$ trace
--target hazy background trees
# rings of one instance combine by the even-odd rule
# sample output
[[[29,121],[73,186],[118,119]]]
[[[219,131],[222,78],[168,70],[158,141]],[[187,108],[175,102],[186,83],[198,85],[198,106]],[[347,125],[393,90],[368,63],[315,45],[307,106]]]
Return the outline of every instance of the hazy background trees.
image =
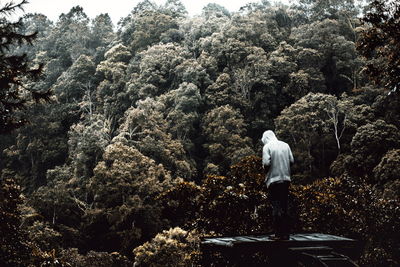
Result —
[[[269,232],[270,208],[262,185],[263,177],[258,156],[261,152],[260,136],[265,129],[275,130],[279,138],[289,143],[294,153],[292,204],[293,223],[295,231],[320,231],[352,237],[366,241],[360,264],[394,266],[399,263],[396,247],[399,192],[400,106],[397,75],[398,60],[398,5],[375,1],[366,10],[363,21],[359,2],[351,0],[302,0],[290,6],[262,1],[244,6],[236,13],[216,4],[207,4],[199,16],[189,17],[180,0],[168,0],[160,6],[148,0],[143,0],[115,27],[107,13],[90,19],[81,7],[76,6],[53,22],[41,14],[26,14],[18,23],[10,23],[6,15],[13,5],[1,8],[0,78],[1,82],[0,101],[1,197],[0,212],[5,223],[16,219],[13,225],[2,229],[8,255],[0,259],[4,262],[29,262],[34,265],[46,260],[66,266],[127,266],[135,261],[138,266],[170,265],[195,263],[198,258],[198,237],[207,234],[237,234]],[[48,99],[48,104],[36,105],[38,99]],[[20,258],[11,257],[20,252]]]

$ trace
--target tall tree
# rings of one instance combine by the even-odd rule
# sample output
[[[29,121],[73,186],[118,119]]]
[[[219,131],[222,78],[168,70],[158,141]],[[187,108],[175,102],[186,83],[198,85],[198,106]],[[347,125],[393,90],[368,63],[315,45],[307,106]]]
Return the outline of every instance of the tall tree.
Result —
[[[31,44],[36,37],[37,33],[26,35],[18,33],[22,25],[22,19],[16,22],[9,22],[6,17],[17,9],[22,9],[22,6],[28,2],[24,0],[18,4],[8,3],[0,8],[0,98],[0,134],[6,133],[26,123],[26,119],[20,114],[17,111],[27,107],[27,102],[32,99],[38,101],[49,97],[49,91],[36,91],[24,85],[26,79],[38,79],[42,70],[42,65],[33,66],[25,54],[19,55],[10,55],[8,52],[12,46],[26,43]]]
[[[113,24],[110,17],[107,13],[105,14],[101,14],[97,16],[91,21],[91,25],[90,29],[91,34],[89,42],[89,48],[95,51],[91,54],[94,54],[95,62],[97,63],[101,60],[103,60],[104,54],[108,46],[111,42],[116,36],[113,29]]]

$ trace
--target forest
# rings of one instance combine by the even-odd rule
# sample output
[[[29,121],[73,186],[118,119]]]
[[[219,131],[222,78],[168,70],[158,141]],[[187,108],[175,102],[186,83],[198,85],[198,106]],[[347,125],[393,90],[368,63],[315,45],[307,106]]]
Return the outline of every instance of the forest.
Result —
[[[100,14],[93,19],[88,17],[82,7],[76,6],[53,22],[41,14],[26,13],[16,22],[9,17],[28,2],[22,1],[1,3],[0,15],[0,266],[105,266],[200,266],[200,239],[206,236],[272,233],[271,210],[265,189],[261,158],[261,135],[266,130],[272,130],[291,147],[294,157],[289,207],[293,232],[319,232],[353,238],[362,242],[362,250],[357,262],[360,266],[400,266],[400,252],[400,5],[398,1],[371,0],[359,2],[355,0],[302,0],[286,5],[266,0],[248,4],[235,13],[217,4],[207,4],[199,16],[189,16],[180,0],[166,0],[163,6],[144,0],[114,26],[108,14]],[[221,259],[216,258],[217,266],[225,266]]]

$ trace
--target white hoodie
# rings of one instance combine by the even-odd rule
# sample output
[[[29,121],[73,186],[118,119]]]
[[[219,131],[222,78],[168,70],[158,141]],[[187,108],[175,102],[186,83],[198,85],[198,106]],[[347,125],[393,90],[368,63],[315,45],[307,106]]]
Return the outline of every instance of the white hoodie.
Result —
[[[269,130],[264,132],[261,140],[264,144],[263,148],[262,163],[263,165],[270,166],[268,173],[265,180],[267,187],[271,184],[275,182],[282,181],[291,181],[290,176],[290,163],[294,163],[294,159],[290,148],[288,144],[284,142],[277,139],[273,131]]]

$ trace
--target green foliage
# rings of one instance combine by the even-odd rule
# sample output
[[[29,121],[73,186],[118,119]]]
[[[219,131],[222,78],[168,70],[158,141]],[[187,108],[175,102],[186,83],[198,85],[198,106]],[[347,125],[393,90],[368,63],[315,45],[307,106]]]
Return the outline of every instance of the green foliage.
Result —
[[[204,145],[210,155],[204,170],[206,174],[218,174],[225,173],[226,169],[233,163],[235,163],[243,157],[253,154],[253,152],[250,146],[250,139],[245,137],[246,129],[245,130],[246,125],[240,112],[234,109],[230,105],[227,105],[211,109],[204,117],[202,123],[202,128],[206,141]]]
[[[165,3],[164,7],[160,7],[150,1],[145,0],[139,3],[131,14],[122,21],[122,26],[119,31],[120,38],[121,38],[125,45],[129,47],[131,52],[135,54],[145,49],[150,45],[153,45],[161,42],[165,43],[170,42],[179,42],[182,38],[178,30],[178,20],[186,14],[183,6],[180,1],[170,0]]]
[[[372,173],[372,171],[379,163],[381,159],[388,150],[399,148],[400,144],[400,137],[398,129],[394,125],[388,124],[382,120],[378,120],[376,121],[365,125],[358,128],[356,133],[351,142],[351,156],[347,157],[346,164],[347,167],[350,172],[357,175],[363,175]]]
[[[399,149],[395,149],[387,152],[382,158],[379,164],[373,170],[376,181],[384,184],[392,180],[397,180],[400,178],[399,175],[400,174],[398,168],[400,166],[399,162],[400,160],[400,151]]]
[[[201,194],[199,198],[200,206],[199,212],[198,227],[207,233],[211,233],[228,235],[257,233],[268,232],[272,231],[272,219],[269,214],[270,211],[264,186],[264,177],[261,170],[261,159],[253,156],[246,158],[231,168],[231,175],[227,176],[208,176],[203,182]]]
[[[128,85],[128,90],[132,92],[132,94],[136,96],[135,100],[140,99],[144,99],[147,97],[155,97],[167,92],[171,88],[175,88],[181,82],[177,79],[178,73],[174,70],[183,63],[189,56],[189,55],[185,48],[175,44],[169,43],[167,44],[154,45],[139,54],[140,60],[136,69],[138,73],[132,77]]]
[[[48,89],[43,91],[37,91],[25,86],[27,80],[37,80],[42,71],[42,65],[35,65],[28,59],[26,54],[16,55],[10,53],[10,49],[14,46],[20,46],[25,43],[32,45],[32,43],[36,37],[36,33],[24,35],[19,33],[19,30],[22,25],[22,20],[15,22],[8,22],[7,16],[18,9],[22,9],[22,6],[28,2],[24,0],[17,4],[11,2],[0,5],[0,37],[1,41],[0,46],[0,134],[7,133],[14,129],[19,127],[27,122],[25,117],[18,113],[18,111],[28,106],[26,101],[33,100],[38,101],[42,99],[48,99],[50,94]]]
[[[135,266],[151,267],[172,266],[180,267],[189,266],[194,266],[195,261],[198,257],[199,252],[199,248],[198,248],[200,241],[198,237],[195,233],[185,231],[178,227],[172,228],[167,231],[165,230],[161,233],[157,234],[151,241],[147,242],[140,246],[135,248],[133,252],[135,255]]]
[[[373,171],[374,177],[374,182],[379,185],[383,187],[383,196],[388,199],[399,199],[400,179],[399,175],[400,157],[400,149],[394,149],[388,151],[382,158],[379,164],[375,167]]]
[[[323,173],[323,169],[327,170],[329,166],[341,149],[341,140],[346,130],[354,128],[353,117],[356,116],[354,104],[344,96],[342,99],[338,99],[334,96],[320,93],[310,93],[282,111],[281,115],[275,119],[276,131],[279,136],[290,143],[297,163],[293,171],[295,176],[298,174],[309,176],[317,173]],[[332,147],[336,142],[336,150]],[[329,149],[321,149],[326,146]]]
[[[376,84],[390,91],[397,92],[400,86],[399,73],[400,60],[399,47],[399,30],[400,22],[398,18],[400,17],[400,4],[396,1],[389,1],[375,0],[370,3],[368,10],[363,18],[364,26],[361,32],[360,37],[357,43],[357,48],[360,53],[370,61],[366,66],[366,71],[372,81]]]
[[[94,242],[96,248],[111,251],[119,250],[125,253],[140,240],[146,239],[158,232],[164,224],[158,207],[155,198],[158,194],[172,186],[174,182],[169,172],[165,170],[163,166],[139,152],[136,148],[129,147],[120,143],[108,145],[103,156],[103,160],[98,163],[94,170],[94,175],[86,186],[93,198],[93,204],[88,206],[84,218],[86,222],[83,231],[90,235],[90,242]]]
[[[195,229],[205,233],[223,234],[225,235],[259,233],[271,230],[271,220],[269,214],[270,208],[264,191],[263,184],[265,178],[262,174],[261,160],[259,157],[251,156],[246,158],[231,167],[229,176],[220,176],[210,175],[205,178],[200,186],[193,183],[182,182],[176,185],[172,188],[161,195],[160,198],[165,210],[165,214],[174,222],[177,222],[191,229]]]
[[[69,120],[76,120],[78,115],[75,107],[66,105],[60,105],[56,103],[35,106],[31,109],[29,117],[30,123],[21,128],[16,132],[15,143],[3,151],[4,162],[8,168],[12,169],[19,174],[29,178],[20,182],[24,192],[31,192],[46,183],[46,171],[64,163],[67,158],[68,149],[66,132],[70,126]],[[49,109],[53,110],[50,114],[46,114]]]
[[[54,90],[60,102],[65,103],[70,103],[75,101],[79,101],[87,91],[93,90],[93,78],[95,71],[95,66],[91,58],[82,54],[72,65],[72,66],[59,77],[54,87]]]
[[[5,266],[26,266],[29,261],[30,248],[28,247],[26,235],[19,227],[21,223],[21,217],[18,205],[22,203],[20,192],[20,187],[15,182],[13,178],[4,170],[1,175],[0,184],[0,200],[1,198],[0,207],[0,265]]]
[[[71,161],[71,164],[74,168],[74,177],[82,177],[89,178],[93,173],[93,169],[102,156],[105,149],[111,141],[112,127],[111,122],[107,120],[99,114],[95,114],[91,115],[90,112],[85,120],[71,126],[69,133],[69,138],[68,142],[69,148],[69,157]]]
[[[125,89],[126,83],[126,78],[128,63],[131,57],[131,54],[127,48],[121,44],[117,44],[109,49],[104,56],[104,60],[99,63],[96,68],[96,77],[100,82],[95,91],[95,100],[91,98],[92,94],[89,94],[87,100],[91,102],[96,102],[95,106],[98,112],[104,114],[108,120],[118,121],[122,117],[124,112],[131,104],[130,98],[128,93]]]
[[[398,237],[398,195],[400,184],[396,171],[399,161],[399,98],[396,93],[388,96],[369,84],[361,69],[367,64],[382,66],[373,55],[390,57],[390,67],[395,67],[396,59],[393,30],[397,22],[380,8],[371,11],[369,19],[377,19],[377,26],[370,21],[370,37],[382,36],[390,42],[371,47],[362,35],[361,42],[371,54],[372,61],[366,62],[358,56],[355,46],[359,30],[358,11],[351,0],[302,0],[296,6],[272,5],[266,1],[246,5],[238,12],[231,13],[217,4],[208,4],[200,16],[188,17],[180,0],[168,0],[163,6],[144,0],[119,25],[115,34],[109,15],[103,13],[91,21],[80,6],[73,8],[53,23],[41,14],[30,14],[23,19],[24,23],[9,23],[4,16],[0,34],[6,35],[1,51],[4,73],[15,71],[9,59],[16,59],[28,72],[18,72],[14,79],[18,84],[1,87],[16,93],[12,104],[20,105],[9,114],[13,119],[28,118],[32,123],[1,140],[1,168],[10,168],[9,177],[19,177],[26,198],[22,206],[22,221],[9,231],[7,247],[23,250],[26,243],[29,247],[16,262],[30,258],[31,265],[74,266],[131,266],[132,248],[139,246],[135,251],[137,266],[184,266],[193,264],[198,255],[197,235],[266,233],[271,231],[271,208],[267,199],[260,159],[253,154],[260,153],[259,139],[264,129],[275,129],[280,138],[289,143],[295,155],[290,196],[291,222],[295,231],[320,231],[357,238],[366,243],[360,263],[366,266],[394,265],[398,263],[396,244]],[[57,93],[48,106],[30,108],[37,92],[43,98],[51,87]],[[43,61],[45,77],[37,81],[29,79],[31,68],[37,68]],[[20,201],[14,190],[9,201],[0,200],[0,208]],[[381,81],[393,81],[384,65]],[[5,218],[20,218],[18,209],[13,209]],[[28,45],[35,30],[39,31],[34,46]],[[2,12],[6,15],[14,6],[9,4]],[[0,131],[9,132],[7,128],[0,122]],[[24,114],[19,108],[23,106],[29,107]],[[26,57],[9,57],[26,53]],[[19,234],[27,229],[28,235]]]
[[[189,178],[194,175],[194,170],[193,163],[187,157],[187,153],[184,148],[183,135],[178,139],[173,138],[172,133],[179,134],[185,134],[174,131],[182,127],[191,127],[194,114],[180,112],[177,107],[167,115],[174,116],[173,112],[182,115],[179,122],[171,121],[171,117],[164,118],[164,105],[158,101],[151,98],[147,98],[137,103],[137,108],[130,108],[125,114],[124,121],[120,128],[120,133],[114,140],[121,141],[137,148],[145,155],[153,158],[156,162],[165,166],[168,170],[172,171],[175,177],[182,177]],[[173,92],[171,91],[170,95],[178,94],[186,88],[182,88]],[[175,104],[180,103],[179,99],[174,99]],[[175,124],[182,123],[181,126]],[[175,125],[179,128],[174,129]],[[184,130],[191,130],[189,128]],[[188,121],[183,120],[188,119]]]
[[[399,262],[397,243],[399,225],[396,218],[399,211],[398,206],[398,200],[385,200],[379,197],[374,191],[371,186],[367,184],[362,180],[357,181],[349,176],[343,176],[339,178],[326,178],[306,186],[297,186],[291,190],[297,203],[299,211],[299,220],[295,225],[303,230],[315,232],[323,232],[347,236],[363,241],[365,245],[361,256],[360,263],[365,266],[374,266],[382,264],[389,266],[396,266]]]
[[[321,232],[346,236],[357,239],[364,243],[364,247],[360,261],[363,266],[375,266],[383,263],[389,266],[395,266],[399,263],[397,243],[399,237],[398,208],[398,199],[382,199],[379,193],[363,180],[345,175],[337,178],[326,178],[315,181],[307,185],[291,185],[289,199],[289,207],[293,232]],[[270,232],[272,222],[270,205],[263,187],[264,177],[260,158],[254,157],[249,157],[231,167],[231,174],[227,176],[208,176],[200,187],[192,184],[180,184],[168,191],[164,197],[167,209],[175,208],[185,214],[196,215],[196,219],[185,224],[201,231],[207,235],[235,235]]]
[[[356,1],[352,0],[335,0],[331,1],[317,0],[300,0],[296,6],[302,13],[300,14],[304,15],[304,20],[309,21],[322,20],[326,18],[333,19],[337,19],[341,17],[349,18],[350,17],[355,17],[359,11],[356,6]]]
[[[327,92],[332,94],[339,95],[343,92],[347,91],[357,85],[356,76],[353,75],[361,70],[357,58],[354,41],[346,37],[345,29],[350,26],[339,21],[330,19],[325,19],[325,20],[312,23],[312,24],[300,26],[293,31],[291,38],[293,38],[297,46],[305,48],[314,49],[318,52],[321,59],[318,65],[321,67],[318,70],[322,72],[325,78],[325,84]]]
[[[70,249],[62,250],[59,257],[58,256],[59,261],[63,263],[63,266],[80,267],[90,266],[107,267],[125,267],[132,266],[132,263],[124,256],[116,252],[111,253],[103,252],[90,251],[85,255],[80,254],[77,249]]]

